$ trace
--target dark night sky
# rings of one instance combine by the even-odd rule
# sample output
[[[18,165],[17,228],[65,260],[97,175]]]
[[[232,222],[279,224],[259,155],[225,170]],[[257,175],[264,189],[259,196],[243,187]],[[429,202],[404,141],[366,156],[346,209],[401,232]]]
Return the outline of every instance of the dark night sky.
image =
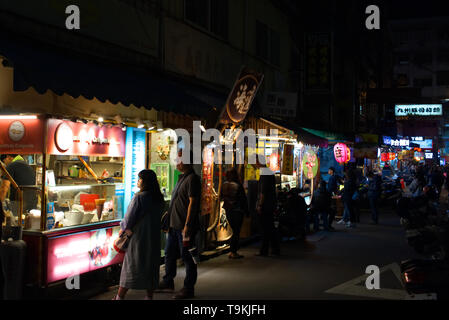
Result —
[[[401,0],[391,0],[391,8],[390,17],[393,19],[421,18],[430,17],[440,17],[445,16],[449,17],[449,1],[445,0],[423,0],[419,1]]]

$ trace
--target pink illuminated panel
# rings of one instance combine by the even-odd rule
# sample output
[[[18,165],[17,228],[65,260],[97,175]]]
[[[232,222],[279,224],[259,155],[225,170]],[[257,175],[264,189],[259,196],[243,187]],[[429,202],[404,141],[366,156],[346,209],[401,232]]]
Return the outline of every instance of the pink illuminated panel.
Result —
[[[123,254],[118,254],[113,248],[113,241],[118,237],[119,227],[96,230],[49,239],[48,244],[48,259],[47,282],[50,283],[95,270],[122,262],[123,258]]]

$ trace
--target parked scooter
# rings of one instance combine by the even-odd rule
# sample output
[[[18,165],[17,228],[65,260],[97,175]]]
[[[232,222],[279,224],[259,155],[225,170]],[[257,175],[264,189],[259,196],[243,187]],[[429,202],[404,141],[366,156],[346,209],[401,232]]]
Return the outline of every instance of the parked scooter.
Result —
[[[394,178],[390,179],[387,178],[383,180],[381,187],[380,205],[386,207],[390,207],[394,209],[398,200],[402,197],[402,187],[400,179],[397,175]]]
[[[278,200],[277,207],[275,211],[275,225],[278,229],[280,237],[288,240],[305,239],[305,218],[307,207],[304,199],[299,194],[299,190],[295,188],[287,192],[282,190],[278,194]]]
[[[425,196],[414,198],[404,198],[399,200],[397,208],[397,212],[401,219],[401,224],[405,227],[408,244],[412,247],[420,254],[424,255],[426,259],[405,260],[401,264],[401,271],[406,290],[412,295],[429,293],[436,294],[438,299],[446,299],[449,295],[449,223],[446,217],[440,215],[429,207],[429,198],[427,193]]]

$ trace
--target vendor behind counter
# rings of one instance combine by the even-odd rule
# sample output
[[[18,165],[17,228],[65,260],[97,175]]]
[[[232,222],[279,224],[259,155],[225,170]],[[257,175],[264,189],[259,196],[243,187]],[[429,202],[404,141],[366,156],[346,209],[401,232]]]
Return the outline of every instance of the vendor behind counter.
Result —
[[[19,155],[13,154],[1,155],[1,160],[5,165],[8,172],[17,184],[19,186],[34,186],[36,183],[36,175],[34,169]],[[37,202],[37,196],[35,190],[23,190],[23,195],[24,211],[28,211],[36,208]],[[2,178],[6,183],[9,188],[9,199],[11,203],[13,213],[17,215],[18,209],[18,195],[16,190],[10,186],[10,182],[5,175]]]

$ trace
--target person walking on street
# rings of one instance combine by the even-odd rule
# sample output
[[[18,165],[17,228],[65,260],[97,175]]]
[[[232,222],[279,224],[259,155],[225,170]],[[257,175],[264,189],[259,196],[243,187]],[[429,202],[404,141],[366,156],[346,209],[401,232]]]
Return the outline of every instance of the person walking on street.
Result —
[[[338,192],[338,186],[341,184],[342,180],[335,172],[335,168],[334,167],[330,167],[328,171],[329,176],[330,175],[327,185],[327,189],[331,195],[333,194],[337,194]]]
[[[355,194],[356,187],[353,175],[351,171],[347,170],[345,174],[344,187],[343,192],[342,199],[344,206],[344,212],[342,220],[339,221],[339,224],[345,223],[347,227],[355,227],[355,217],[353,203],[354,202],[353,198],[354,192]]]
[[[380,177],[378,174],[374,174],[371,170],[368,174],[368,194],[367,194],[371,210],[372,216],[372,223],[374,224],[378,224],[378,220],[379,216],[378,211],[378,200],[380,196],[381,190],[381,184],[382,182]]]
[[[314,194],[312,200],[312,209],[314,210],[318,217],[320,217],[323,222],[323,227],[325,231],[330,231],[328,218],[331,208],[331,194],[328,192],[326,182],[321,180],[318,190]],[[318,225],[316,229],[320,229]]]
[[[262,230],[262,245],[260,249],[259,256],[268,256],[269,247],[271,242],[272,255],[280,255],[280,241],[274,226],[274,213],[276,206],[276,198],[275,177],[273,172],[263,164],[259,160],[258,158],[257,165],[261,172],[258,187],[258,197],[256,211],[259,217]]]
[[[331,197],[335,195],[336,196],[339,192],[339,185],[342,184],[342,180],[340,176],[337,175],[334,167],[330,167],[328,171],[328,173],[330,176],[327,185],[327,189],[328,191],[331,195]],[[335,205],[331,205],[331,208],[329,214],[329,227],[332,231],[333,228],[332,225],[336,215],[336,210]]]
[[[226,182],[223,184],[220,198],[225,202],[223,206],[226,211],[226,216],[230,224],[233,234],[230,243],[230,250],[229,259],[236,259],[243,258],[243,256],[238,254],[240,233],[244,217],[249,215],[248,203],[244,188],[239,179],[237,171],[235,168],[231,168],[226,173]]]
[[[438,199],[439,199],[444,183],[444,176],[440,168],[441,167],[435,166],[432,169],[430,181],[430,184],[434,185],[436,188],[438,192]]]
[[[157,288],[159,280],[160,258],[160,221],[164,205],[164,199],[159,186],[156,175],[153,170],[143,170],[138,175],[139,179],[137,185],[140,190],[133,198],[127,210],[127,212],[120,224],[121,229],[119,234],[127,233],[130,238],[129,244],[125,254],[120,277],[120,282],[118,292],[114,300],[123,300],[128,290],[128,289],[143,290],[147,290],[146,300],[151,300],[153,297],[153,290]]]
[[[159,290],[174,290],[174,281],[177,271],[177,258],[180,253],[185,266],[186,274],[184,282],[184,286],[177,294],[172,297],[175,299],[186,299],[194,297],[194,289],[197,279],[197,266],[189,250],[193,248],[193,243],[196,235],[199,230],[199,207],[201,192],[201,181],[199,176],[194,172],[192,164],[193,156],[192,152],[189,153],[190,159],[186,160],[182,158],[182,149],[178,153],[178,160],[177,169],[182,173],[172,193],[172,197],[168,211],[168,217],[169,225],[165,250],[165,274],[159,285]]]

